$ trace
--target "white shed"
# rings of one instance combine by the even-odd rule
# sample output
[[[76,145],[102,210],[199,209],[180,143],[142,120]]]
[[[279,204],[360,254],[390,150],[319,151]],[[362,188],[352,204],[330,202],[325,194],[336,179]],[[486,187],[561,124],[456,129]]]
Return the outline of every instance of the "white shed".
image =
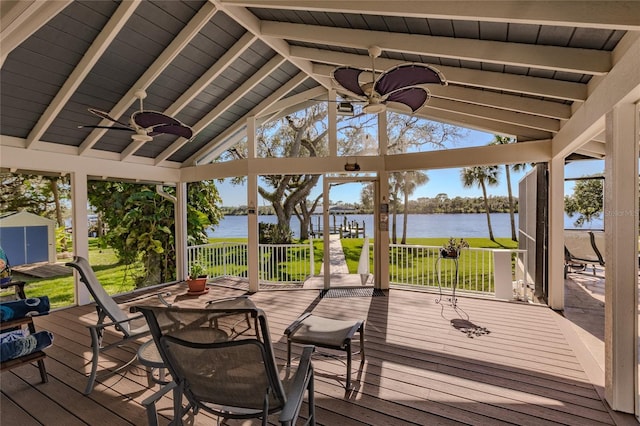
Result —
[[[0,244],[7,256],[11,266],[41,262],[56,263],[55,221],[24,211],[19,212],[8,212],[0,214]]]

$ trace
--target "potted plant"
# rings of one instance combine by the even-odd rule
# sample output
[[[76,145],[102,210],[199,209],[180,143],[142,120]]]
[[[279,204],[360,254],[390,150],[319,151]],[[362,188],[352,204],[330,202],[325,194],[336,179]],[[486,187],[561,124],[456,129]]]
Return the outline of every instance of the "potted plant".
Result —
[[[462,238],[460,238],[458,242],[455,238],[450,238],[446,244],[441,247],[440,252],[440,256],[443,258],[458,258],[462,248],[469,248],[469,243]]]
[[[189,288],[188,293],[202,293],[206,291],[206,285],[207,277],[206,270],[202,264],[198,261],[191,264],[189,274],[189,278],[187,282]]]

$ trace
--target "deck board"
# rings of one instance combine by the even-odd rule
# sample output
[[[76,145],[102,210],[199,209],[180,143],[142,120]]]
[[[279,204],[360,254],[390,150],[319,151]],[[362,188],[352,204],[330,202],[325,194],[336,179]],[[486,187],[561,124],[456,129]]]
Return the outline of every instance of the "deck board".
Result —
[[[546,308],[524,304],[460,297],[458,308],[435,303],[435,295],[431,293],[392,289],[383,297],[320,298],[318,290],[262,291],[251,296],[255,303],[266,311],[277,360],[284,363],[286,356],[286,342],[282,331],[304,311],[337,319],[362,318],[366,320],[366,361],[360,369],[359,355],[354,356],[353,373],[355,389],[348,393],[343,388],[346,370],[344,358],[314,355],[317,418],[320,425],[442,424],[597,425],[616,424],[576,356],[576,348],[572,347],[554,319],[557,314]],[[36,367],[27,366],[3,373],[0,424],[23,424],[146,424],[146,418],[141,401],[158,389],[157,385],[150,388],[144,370],[135,363],[119,373],[99,379],[91,395],[83,396],[90,355],[90,341],[86,325],[95,322],[95,309],[91,305],[60,310],[36,319],[36,328],[49,330],[55,335],[54,346],[48,349],[46,362],[50,383],[40,385]],[[216,286],[205,296],[184,298],[180,289],[173,291],[182,305],[200,306],[207,300],[245,293],[236,289]],[[114,368],[131,359],[131,351],[113,348],[100,357],[100,370]],[[451,319],[462,318],[491,332],[471,337],[452,326]],[[161,423],[165,424],[170,420],[171,394],[159,402]],[[201,412],[192,422],[197,425],[213,422]],[[31,413],[33,402],[42,408],[42,413]],[[154,297],[134,303],[155,303]],[[113,335],[107,335],[106,341],[116,341]],[[294,345],[294,355],[300,352]]]

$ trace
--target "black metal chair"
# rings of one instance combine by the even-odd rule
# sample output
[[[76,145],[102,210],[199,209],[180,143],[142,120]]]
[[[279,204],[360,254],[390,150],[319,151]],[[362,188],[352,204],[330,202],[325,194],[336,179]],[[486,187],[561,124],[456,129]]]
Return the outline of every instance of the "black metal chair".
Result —
[[[238,308],[218,307],[214,304],[204,309],[192,309],[173,307],[139,306],[133,308],[145,315],[161,355],[174,381],[143,401],[147,410],[149,425],[158,425],[156,402],[169,391],[173,391],[174,411],[173,423],[182,425],[182,418],[190,412],[196,414],[201,410],[214,414],[223,419],[261,418],[265,426],[269,415],[279,413],[279,424],[296,425],[306,390],[308,394],[308,417],[305,424],[315,425],[313,374],[311,360],[312,346],[305,347],[298,367],[286,367],[280,372],[277,366],[271,342],[266,316],[262,310],[256,307]],[[246,321],[247,315],[254,320],[255,327],[251,327],[236,335],[234,340],[221,338],[220,329],[234,329],[236,324]],[[179,323],[181,327],[168,331],[160,326],[170,318]],[[183,396],[188,401],[187,406],[182,406]]]
[[[131,316],[119,306],[101,285],[88,261],[84,257],[76,256],[71,262],[67,262],[66,265],[76,269],[80,276],[80,281],[84,283],[96,303],[98,318],[96,324],[87,326],[90,332],[92,353],[91,368],[84,394],[88,395],[92,392],[96,379],[100,353],[115,347],[119,347],[131,341],[149,334],[149,328],[142,315]],[[114,343],[103,346],[104,332],[109,328],[113,329],[121,339]],[[112,374],[121,370],[137,359],[134,355],[129,362],[108,373]]]

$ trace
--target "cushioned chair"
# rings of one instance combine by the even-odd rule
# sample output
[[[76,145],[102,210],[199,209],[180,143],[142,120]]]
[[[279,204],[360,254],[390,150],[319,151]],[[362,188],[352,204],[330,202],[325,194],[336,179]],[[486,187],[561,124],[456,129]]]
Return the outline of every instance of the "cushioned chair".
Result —
[[[65,264],[77,270],[80,276],[80,281],[85,284],[96,304],[98,319],[96,324],[87,326],[90,332],[92,353],[91,370],[84,393],[88,395],[93,389],[96,379],[100,352],[116,347],[149,334],[149,328],[142,315],[131,316],[125,311],[121,309],[100,283],[88,261],[84,257],[76,256],[73,261]],[[117,334],[120,340],[111,344],[103,345],[104,331],[110,328]],[[109,373],[112,374],[130,365],[136,359],[135,356],[128,362]]]
[[[565,262],[564,274],[565,278],[570,270],[584,271],[591,264],[593,275],[597,274],[596,273],[595,265],[604,266],[605,262],[602,254],[598,246],[603,244],[603,234],[599,233],[597,238],[592,231],[580,230],[564,230]]]
[[[0,370],[9,370],[27,364],[37,362],[42,382],[46,383],[48,379],[44,362],[46,355],[43,350],[51,345],[53,340],[53,334],[45,330],[36,331],[33,321],[33,316],[48,315],[50,307],[48,296],[43,296],[0,303]]]
[[[278,371],[270,338],[267,320],[262,310],[255,307],[243,308],[219,308],[214,304],[205,309],[183,309],[172,307],[139,306],[134,309],[143,313],[147,319],[153,336],[173,380],[142,403],[147,409],[149,425],[158,425],[155,403],[168,392],[173,391],[174,424],[182,424],[182,419],[190,410],[195,414],[202,410],[226,419],[260,418],[265,426],[269,415],[279,412],[279,424],[284,425],[295,425],[307,390],[309,412],[306,424],[315,424],[315,413],[313,395],[313,371],[310,358],[314,347],[305,347],[298,368],[288,368]],[[254,320],[256,327],[250,327],[232,340],[226,339],[227,333],[220,333],[221,329],[234,329],[236,324],[245,321],[247,315]],[[169,320],[175,321],[181,327],[167,331],[161,325]],[[183,407],[183,396],[189,402]]]

